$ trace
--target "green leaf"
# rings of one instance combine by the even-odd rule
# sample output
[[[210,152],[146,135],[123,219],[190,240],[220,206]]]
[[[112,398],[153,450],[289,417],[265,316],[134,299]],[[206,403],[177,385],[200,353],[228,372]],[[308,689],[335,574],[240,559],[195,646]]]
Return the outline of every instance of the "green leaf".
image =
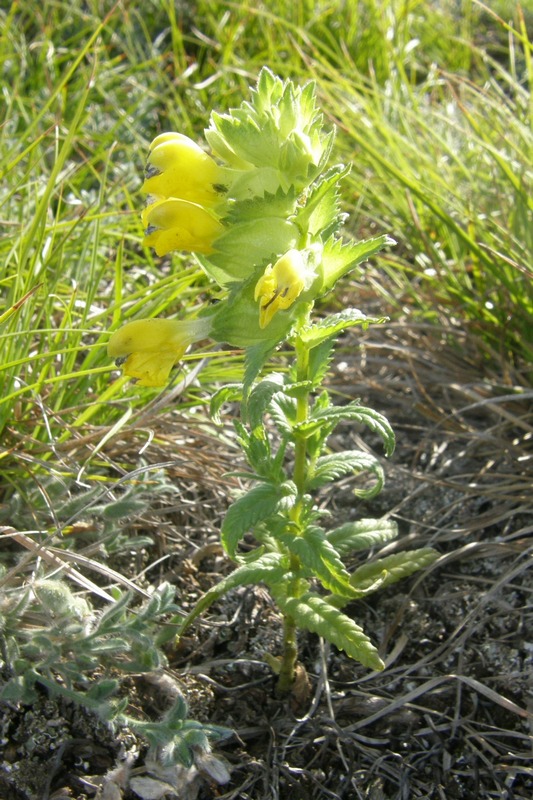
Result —
[[[374,670],[383,670],[384,665],[376,649],[359,625],[318,595],[309,592],[299,597],[285,597],[283,593],[275,594],[275,599],[284,615],[291,617],[299,627],[308,630],[321,636],[341,650],[345,651],[349,657]],[[273,595],[276,587],[272,587]]]
[[[280,188],[274,193],[267,192],[261,196],[257,196],[247,199],[239,200],[232,204],[230,212],[224,219],[224,224],[234,224],[247,221],[261,219],[267,217],[274,217],[289,218],[294,212],[297,198],[296,193],[292,186],[286,193]]]
[[[127,495],[124,499],[112,502],[98,508],[99,512],[104,520],[119,520],[127,517],[138,516],[147,510],[148,504],[148,500],[138,499]]]
[[[319,458],[307,482],[307,489],[314,490],[343,476],[352,473],[370,472],[375,477],[375,484],[369,489],[358,489],[354,491],[359,497],[371,498],[377,495],[383,487],[384,481],[384,471],[378,460],[369,453],[354,450],[323,456]]]
[[[254,297],[255,287],[262,270],[260,269],[250,274],[244,283],[234,284],[231,292],[214,307],[215,311],[211,314],[210,321],[211,329],[210,336],[217,341],[231,344],[237,347],[252,347],[258,344],[266,344],[268,353],[272,352],[271,348],[275,348],[287,335],[294,322],[296,312],[298,308],[298,303],[277,313],[264,330],[260,326],[259,306]]]
[[[272,583],[278,583],[289,571],[290,567],[288,558],[278,553],[265,553],[260,555],[256,558],[241,565],[225,578],[214,588],[220,596],[237,587],[247,585],[255,584],[262,582],[268,585]]]
[[[170,709],[164,714],[162,721],[163,723],[172,727],[178,730],[182,729],[183,725],[186,721],[189,710],[187,702],[182,694],[178,693],[174,702]]]
[[[311,188],[304,207],[296,214],[296,222],[302,230],[307,230],[311,236],[322,236],[322,240],[326,239],[336,231],[344,219],[345,215],[341,214],[337,186],[338,182],[349,173],[350,168],[342,165],[336,165],[328,170]]]
[[[136,613],[132,616],[132,624],[138,625],[141,622],[151,621],[162,615],[175,610],[174,600],[176,592],[176,586],[165,580],[158,586],[151,596]]]
[[[322,452],[325,445],[330,434],[333,430],[336,423],[332,422],[333,423],[321,425],[312,435],[307,436],[307,447],[309,458],[314,462]],[[318,412],[330,407],[330,398],[327,390],[322,390],[315,400],[312,409],[312,414],[317,414]],[[311,352],[311,357],[314,352],[318,352],[321,348],[319,347]]]
[[[272,397],[269,409],[273,420],[281,434],[290,434],[292,431],[296,422],[297,410],[297,403],[295,399],[282,392],[278,392]]]
[[[297,493],[296,486],[289,481],[280,486],[267,483],[262,483],[254,487],[232,504],[227,512],[222,525],[221,536],[223,546],[230,557],[234,557],[238,543],[242,536],[256,524],[270,517],[280,509],[290,507],[291,502]]]
[[[391,520],[377,519],[362,519],[357,521],[345,523],[326,534],[328,540],[337,550],[341,556],[362,550],[381,545],[396,538],[398,534],[398,528],[397,523]]]
[[[211,398],[209,411],[213,421],[217,424],[221,424],[220,411],[223,405],[228,402],[234,402],[239,401],[242,397],[242,386],[239,384],[229,384],[215,391]]]
[[[78,517],[89,509],[94,508],[96,500],[101,496],[102,488],[98,485],[89,490],[68,498],[65,502],[61,504],[61,520],[68,520]]]
[[[243,423],[240,419],[234,419],[233,423],[236,433],[238,442],[243,451],[246,456],[248,456],[248,450],[250,443],[251,438],[251,434]]]
[[[394,245],[395,241],[386,235],[354,243],[345,243],[332,237],[325,243],[322,259],[323,285],[324,291],[328,291],[342,276],[387,246]]]
[[[386,317],[369,317],[357,309],[350,308],[326,317],[322,319],[299,332],[301,338],[310,348],[314,348],[318,345],[346,329],[360,324],[364,330],[371,324],[381,324],[389,319]]]
[[[97,631],[101,635],[113,630],[115,626],[122,624],[127,607],[131,601],[133,596],[131,591],[126,591],[114,603],[106,608],[100,616],[98,620]]]
[[[245,408],[246,418],[252,430],[262,425],[264,414],[274,394],[282,389],[284,384],[284,375],[275,372],[270,374],[255,385],[251,391],[248,397]]]
[[[60,616],[73,615],[75,604],[75,597],[68,586],[60,580],[41,579],[35,582],[34,587],[35,595],[40,604],[50,613]]]
[[[269,478],[271,466],[271,453],[270,442],[263,428],[257,428],[250,436],[245,444],[243,441],[243,449],[250,465],[257,475],[265,479]]]
[[[257,86],[252,93],[252,99],[254,106],[258,111],[262,112],[269,109],[271,104],[279,101],[282,96],[284,86],[282,80],[271,70],[267,66],[261,69],[258,79]]]
[[[233,109],[231,114],[220,114],[215,112],[211,113],[211,124],[222,137],[222,142],[229,144],[231,149],[239,158],[252,164],[256,167],[271,166],[277,167],[279,160],[279,149],[278,132],[273,121],[262,115],[261,122],[264,124],[260,127],[257,120],[258,116],[251,105],[245,102],[239,109]],[[216,141],[216,149],[220,151],[218,137],[207,136],[207,131],[206,136],[212,145]]]
[[[234,426],[237,432],[239,443],[253,471],[252,474],[241,470],[231,471],[231,475],[248,479],[261,480],[267,483],[279,485],[284,482],[286,477],[283,467],[283,452],[286,445],[282,443],[276,454],[272,457],[270,441],[263,427],[257,427],[251,434],[239,420],[234,420]]]
[[[309,369],[308,373],[310,378],[311,386],[314,389],[320,387],[327,373],[334,354],[335,337],[330,337],[317,346],[313,346],[309,353]]]
[[[311,526],[300,535],[285,534],[281,537],[283,542],[291,552],[299,557],[302,563],[307,569],[307,576],[318,578],[324,587],[329,591],[349,595],[351,591],[349,580],[350,576],[342,562],[336,549],[327,539],[324,531],[316,526]]]
[[[203,613],[217,600],[223,596],[229,591],[239,586],[254,584],[263,581],[268,585],[272,583],[281,584],[289,572],[290,567],[286,556],[276,553],[262,553],[262,547],[253,554],[254,558],[239,556],[240,566],[229,575],[205,593],[197,602],[190,613],[185,617],[174,618],[172,622],[177,624],[177,630],[178,636],[199,616]]]
[[[228,228],[215,242],[216,251],[207,258],[198,258],[204,269],[220,286],[227,288],[236,282],[241,283],[248,278],[253,268],[267,265],[277,259],[279,255],[296,246],[299,236],[299,229],[288,220],[276,217],[264,217],[250,221],[243,222]]]
[[[118,680],[110,678],[106,678],[92,684],[85,694],[85,696],[96,702],[102,702],[108,699],[117,692],[120,684]]]
[[[255,345],[247,347],[245,353],[245,369],[243,383],[243,395],[246,397],[265,364],[279,345],[279,341],[274,341],[266,340]]]
[[[106,639],[96,640],[92,643],[91,649],[94,654],[98,653],[98,654],[127,652],[131,649],[130,644],[127,639],[118,637],[111,637]]]
[[[431,564],[439,557],[439,553],[431,548],[422,548],[416,550],[394,554],[361,566],[351,576],[350,583],[354,589],[366,594],[394,583]]]
[[[294,185],[298,193],[310,184],[316,174],[323,170],[332,145],[333,132],[323,133],[323,116],[316,109],[315,86],[312,82],[301,88],[289,81],[282,81],[265,68],[261,72],[256,91],[252,91],[251,100],[225,114],[212,113],[210,127],[206,132],[206,138],[216,154],[238,168],[245,169],[251,164],[260,169],[275,169],[278,173],[279,185],[286,187]]]
[[[390,456],[394,450],[395,442],[395,435],[387,419],[380,413],[370,408],[359,405],[358,400],[343,406],[331,406],[325,409],[313,410],[308,420],[297,425],[294,430],[299,434],[307,437],[313,434],[324,425],[336,424],[342,421],[352,421],[366,425],[374,432],[379,434],[383,441],[386,455]]]

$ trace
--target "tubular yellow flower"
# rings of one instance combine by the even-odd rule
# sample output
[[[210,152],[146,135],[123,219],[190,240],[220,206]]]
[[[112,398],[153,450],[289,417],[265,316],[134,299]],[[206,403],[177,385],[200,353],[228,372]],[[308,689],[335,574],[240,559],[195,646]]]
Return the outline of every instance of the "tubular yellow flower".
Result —
[[[191,139],[181,133],[169,132],[156,137],[151,145],[146,170],[146,179],[141,190],[146,193],[164,198],[177,198],[208,207],[214,206],[222,200],[225,192],[225,171]]]
[[[200,205],[185,200],[174,198],[158,199],[144,210],[142,214],[142,220],[146,229],[143,244],[154,247],[158,256],[162,256],[173,250],[181,250],[207,254],[213,252],[212,242],[225,231],[223,225],[215,218],[211,212]]]
[[[158,319],[142,319],[129,322],[112,335],[108,344],[108,355],[117,360],[118,365],[122,366],[125,375],[136,379],[139,385],[152,387],[166,385],[170,372],[175,363],[182,357],[190,344],[208,336],[211,324],[209,319],[180,320]]]
[[[306,287],[306,280],[309,276],[309,271],[306,267],[301,252],[295,249],[290,249],[273,265],[269,265],[255,286],[254,299],[259,301],[259,323],[261,330],[269,324],[276,312],[290,307]]]

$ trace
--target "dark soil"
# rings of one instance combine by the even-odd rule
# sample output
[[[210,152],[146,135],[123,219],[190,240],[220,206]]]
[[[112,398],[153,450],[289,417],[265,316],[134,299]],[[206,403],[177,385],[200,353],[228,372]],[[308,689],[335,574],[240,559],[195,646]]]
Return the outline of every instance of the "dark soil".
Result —
[[[280,619],[264,587],[237,589],[216,605],[175,650],[168,650],[169,673],[190,701],[190,717],[231,727],[236,733],[217,747],[216,758],[170,774],[145,761],[146,746],[128,731],[114,731],[83,709],[45,695],[34,708],[4,707],[0,749],[0,797],[4,800],[136,800],[141,797],[266,800],[304,800],[334,798],[380,800],[501,798],[527,800],[533,797],[533,720],[532,530],[532,396],[525,377],[508,368],[499,374],[485,355],[471,349],[467,335],[430,328],[391,327],[366,334],[360,349],[360,334],[347,336],[329,384],[340,402],[356,397],[386,413],[397,434],[398,448],[387,466],[387,488],[369,505],[356,502],[349,480],[324,499],[336,521],[389,514],[399,521],[401,536],[386,552],[431,545],[443,555],[430,569],[348,608],[379,648],[387,669],[373,674],[312,634],[300,635],[301,668],[294,696],[283,700],[276,697],[275,680],[263,656],[280,652]],[[228,443],[214,452],[200,445],[189,452],[193,466],[177,475],[183,500],[159,517],[160,547],[169,558],[147,575],[150,581],[172,580],[184,608],[232,568],[218,546],[216,530],[227,500],[219,477],[236,455]],[[154,682],[130,679],[136,705],[154,711]],[[337,432],[342,447],[380,446],[362,431],[347,428]],[[170,411],[162,423],[171,449],[180,444]],[[145,457],[163,461],[160,441]],[[138,777],[152,778],[152,783],[134,783]]]

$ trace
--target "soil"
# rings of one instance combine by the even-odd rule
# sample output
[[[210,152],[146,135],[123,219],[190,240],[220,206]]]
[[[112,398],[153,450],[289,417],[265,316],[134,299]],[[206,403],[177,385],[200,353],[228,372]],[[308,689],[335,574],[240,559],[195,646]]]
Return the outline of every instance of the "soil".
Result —
[[[263,586],[236,589],[213,607],[176,649],[169,649],[166,675],[188,699],[191,717],[227,726],[235,732],[192,770],[166,771],[146,761],[146,744],[128,730],[114,730],[82,708],[45,694],[33,707],[5,706],[0,744],[0,797],[4,800],[134,800],[160,797],[169,800],[325,800],[329,798],[380,800],[503,798],[507,800],[529,800],[533,795],[533,754],[532,495],[531,491],[533,416],[527,377],[508,365],[501,372],[467,335],[448,328],[397,325],[364,334],[346,335],[329,384],[339,403],[355,397],[385,413],[396,432],[399,446],[386,465],[387,483],[381,495],[365,505],[355,500],[350,481],[340,482],[334,494],[320,498],[337,521],[388,514],[400,523],[400,537],[386,552],[430,545],[438,549],[442,557],[425,571],[347,609],[377,645],[387,668],[373,674],[312,634],[299,635],[301,664],[296,689],[291,699],[279,699],[264,654],[280,652],[280,618]],[[231,568],[217,542],[217,525],[224,512],[226,489],[220,477],[236,457],[229,437],[216,448],[202,440],[190,450],[191,467],[178,474],[181,502],[169,501],[164,517],[156,519],[165,560],[147,574],[152,584],[171,579],[185,608]],[[159,421],[164,434],[143,456],[161,462],[178,446],[183,431],[170,409]],[[138,707],[154,714],[155,682],[132,678],[128,687]],[[365,432],[346,427],[337,432],[337,446],[380,448]]]

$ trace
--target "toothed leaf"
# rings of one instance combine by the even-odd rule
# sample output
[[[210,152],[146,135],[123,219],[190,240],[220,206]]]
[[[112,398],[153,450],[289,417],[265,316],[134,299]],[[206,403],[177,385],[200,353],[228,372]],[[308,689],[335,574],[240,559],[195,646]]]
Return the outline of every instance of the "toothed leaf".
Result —
[[[306,486],[310,490],[316,489],[350,473],[357,474],[363,472],[370,472],[376,481],[370,489],[359,489],[354,491],[359,497],[372,498],[380,492],[384,483],[384,474],[382,466],[377,459],[370,454],[360,451],[346,451],[319,457]]]
[[[332,406],[312,412],[309,419],[295,427],[295,431],[301,435],[307,437],[312,435],[324,425],[330,426],[342,421],[351,421],[366,425],[374,432],[379,434],[383,440],[386,456],[391,455],[394,450],[395,438],[393,430],[385,417],[372,409],[361,405],[356,401],[343,406]]]
[[[242,396],[242,386],[235,384],[230,384],[220,388],[212,395],[209,412],[211,417],[216,424],[221,424],[220,414],[220,410],[225,403],[239,401]]]
[[[397,523],[391,520],[375,519],[363,519],[353,522],[348,522],[327,533],[327,539],[338,551],[340,555],[347,555],[353,552],[372,548],[386,543],[396,538],[398,534],[398,528]]]
[[[240,586],[256,584],[262,582],[267,584],[279,582],[289,571],[289,562],[287,557],[277,553],[264,553],[257,558],[241,565],[214,587],[218,596],[222,596],[230,590]]]
[[[388,317],[369,317],[357,309],[347,309],[340,312],[323,318],[314,324],[303,330],[300,334],[301,338],[309,347],[313,348],[350,327],[359,325],[365,330],[371,324],[379,324],[387,321]]]
[[[342,276],[387,246],[393,245],[396,241],[385,235],[355,243],[342,243],[342,240],[331,237],[325,244],[322,257],[323,287],[325,291],[329,290]]]
[[[237,546],[243,535],[258,523],[267,519],[279,510],[290,508],[297,491],[293,483],[289,481],[280,486],[267,483],[262,483],[254,487],[234,502],[228,510],[223,522],[221,532],[221,539],[224,548],[230,557],[235,556]]]
[[[349,579],[350,575],[343,564],[334,546],[329,543],[323,530],[316,526],[311,526],[300,536],[287,534],[281,539],[291,552],[299,557],[302,563],[307,570],[307,577],[316,577],[328,591],[346,594],[351,594]]]
[[[311,188],[304,207],[298,213],[296,219],[298,225],[304,230],[308,230],[309,234],[313,236],[320,235],[323,241],[328,239],[340,227],[345,215],[341,214],[337,185],[340,180],[347,175],[350,170],[342,165],[338,165],[329,169]]]
[[[262,425],[263,417],[273,396],[283,388],[284,384],[284,377],[279,373],[271,373],[255,385],[249,394],[246,405],[246,416],[252,430]]]
[[[238,200],[231,207],[231,211],[224,219],[224,224],[232,224],[269,217],[279,217],[286,218],[290,216],[294,213],[297,198],[296,193],[292,187],[288,191],[284,192],[281,188],[274,193],[267,192],[262,196],[256,196],[249,199]]]
[[[364,592],[372,586],[376,589],[385,587],[396,582],[429,565],[439,557],[439,553],[431,548],[422,548],[415,550],[393,554],[368,564],[364,564],[355,571],[350,578],[350,583],[353,588]]]
[[[310,591],[297,598],[288,598],[281,593],[275,597],[278,604],[284,614],[293,618],[299,627],[308,630],[321,636],[341,650],[345,651],[349,657],[374,670],[383,670],[384,665],[376,649],[359,625],[319,596]],[[276,587],[272,587],[273,594]]]

